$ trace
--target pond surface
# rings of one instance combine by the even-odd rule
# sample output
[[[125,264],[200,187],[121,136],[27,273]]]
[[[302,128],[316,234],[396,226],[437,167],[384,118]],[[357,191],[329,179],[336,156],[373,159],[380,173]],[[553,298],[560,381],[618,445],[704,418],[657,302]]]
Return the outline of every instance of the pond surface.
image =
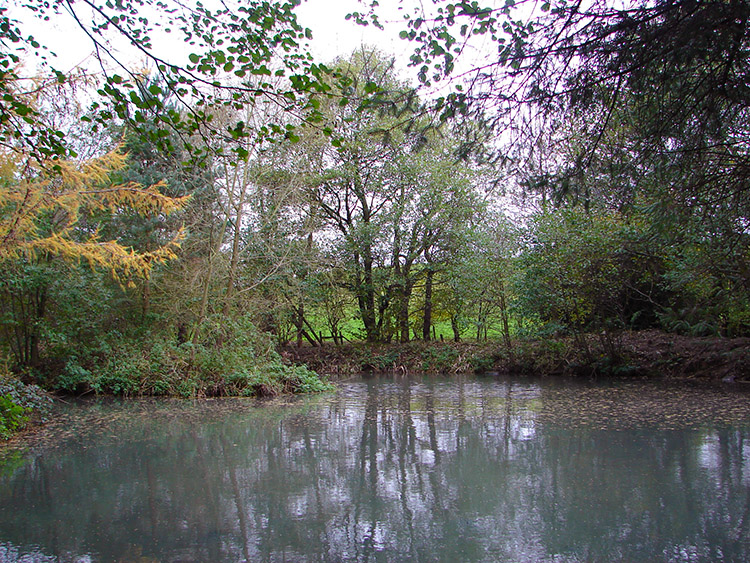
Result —
[[[364,379],[341,383],[338,393],[263,403],[243,400],[90,402],[70,408],[61,420],[14,449],[5,449],[0,460],[0,561],[44,562],[49,561],[453,561],[750,561],[750,395],[741,389],[625,382],[595,383],[467,377],[459,378]]]

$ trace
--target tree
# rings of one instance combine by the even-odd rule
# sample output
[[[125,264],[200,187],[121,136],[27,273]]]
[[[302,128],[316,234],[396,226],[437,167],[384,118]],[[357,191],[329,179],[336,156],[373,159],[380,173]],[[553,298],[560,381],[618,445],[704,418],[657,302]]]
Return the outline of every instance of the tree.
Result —
[[[115,240],[101,240],[99,224],[109,216],[129,210],[141,214],[168,214],[182,208],[186,198],[170,198],[160,193],[158,184],[146,187],[134,183],[112,184],[110,177],[114,171],[125,165],[125,155],[115,152],[81,164],[60,160],[55,174],[27,168],[23,173],[17,170],[13,152],[7,155],[3,162],[3,175],[0,190],[0,266],[4,270],[2,294],[9,315],[3,319],[6,336],[19,364],[36,366],[40,357],[41,322],[45,318],[50,300],[48,289],[55,277],[62,273],[51,266],[56,261],[65,264],[87,263],[93,268],[106,271],[122,284],[132,284],[136,278],[147,278],[154,265],[174,258],[181,236],[179,232],[169,241],[146,252],[139,253]]]
[[[80,82],[56,70],[44,46],[20,31],[27,22],[3,8],[0,14],[0,90],[0,141],[10,166],[0,198],[0,260],[11,274],[3,277],[1,298],[16,307],[1,319],[20,364],[38,366],[42,338],[52,385],[70,390],[106,390],[117,393],[249,393],[307,388],[318,379],[304,369],[283,366],[266,336],[255,330],[246,297],[256,284],[250,284],[247,251],[263,229],[252,205],[263,189],[257,175],[266,175],[261,150],[295,137],[293,123],[315,120],[315,107],[306,94],[330,88],[318,80],[329,71],[314,64],[299,45],[310,35],[295,22],[294,3],[255,2],[212,7],[146,0],[127,2],[30,2],[18,7],[44,17],[69,15],[92,43],[101,74],[82,73]],[[100,322],[95,342],[80,340],[78,316],[68,308],[74,295],[81,298],[82,309],[117,323]],[[60,124],[52,110],[56,101],[46,95],[54,90],[73,102],[92,97],[87,114],[69,113],[73,123]],[[159,28],[181,36],[190,51],[165,48]],[[115,51],[125,45],[145,60],[146,70],[133,70],[131,56]],[[128,167],[122,154],[107,150],[120,134],[132,158]],[[60,323],[43,322],[50,305],[65,315]],[[122,285],[108,284],[97,274],[106,268]],[[80,147],[91,149],[95,156],[72,161]],[[140,293],[140,324],[131,313]],[[93,266],[91,277],[77,265],[84,260]],[[158,280],[149,282],[154,265],[160,264]],[[175,261],[178,243],[185,242],[185,253]],[[69,333],[47,330],[71,324]],[[71,298],[64,298],[66,283],[70,282]],[[85,131],[74,139],[67,129]],[[96,94],[82,89],[96,83]]]
[[[4,46],[0,55],[0,143],[8,149],[32,156],[39,162],[71,156],[74,152],[63,130],[45,120],[43,111],[33,103],[34,92],[42,85],[70,85],[70,76],[58,69],[52,51],[59,47],[44,45],[23,31],[29,18],[69,20],[71,33],[90,43],[102,77],[102,83],[96,92],[90,119],[95,127],[106,127],[115,119],[126,121],[134,129],[160,147],[170,149],[174,138],[169,132],[177,132],[182,143],[197,158],[203,158],[211,144],[195,144],[192,135],[206,135],[234,140],[252,135],[264,137],[292,135],[290,131],[271,121],[260,131],[249,131],[241,120],[225,128],[212,126],[212,116],[219,108],[249,106],[265,99],[286,110],[303,112],[304,104],[297,104],[299,93],[327,89],[320,79],[328,70],[314,64],[302,50],[302,43],[312,35],[297,23],[293,9],[297,2],[271,2],[255,1],[238,4],[224,3],[217,7],[156,0],[133,0],[115,3],[92,0],[77,2],[32,0],[17,7],[13,14],[4,7],[0,13],[0,40]],[[29,89],[20,68],[21,63],[38,63],[41,78]],[[135,56],[147,63],[159,80],[146,82],[140,72],[132,69]],[[164,43],[169,33],[189,48],[187,59],[182,58],[183,51]],[[240,157],[246,156],[242,145],[233,145],[231,149]],[[164,106],[164,100],[170,96],[180,108]],[[288,78],[282,84],[271,76]]]
[[[350,62],[340,62],[338,71],[342,77],[337,86],[341,95],[340,102],[330,98],[320,111],[326,118],[326,127],[334,138],[334,143],[329,144],[327,136],[317,129],[307,130],[307,138],[303,135],[308,178],[308,193],[319,214],[341,239],[343,252],[350,256],[351,282],[368,340],[377,341],[383,338],[387,312],[391,299],[391,290],[378,282],[378,264],[383,258],[384,217],[389,210],[398,187],[389,182],[386,169],[403,145],[411,141],[398,127],[400,115],[414,113],[416,101],[394,75],[393,62],[375,51],[364,48],[354,53]],[[368,90],[377,96],[366,105],[357,107],[348,100],[366,97]]]
[[[376,51],[363,48],[335,67],[340,79],[333,91],[340,92],[341,100],[330,99],[319,107],[325,119],[323,131],[301,128],[295,171],[303,177],[313,223],[322,221],[319,238],[333,239],[349,273],[349,286],[356,299],[366,339],[370,341],[390,341],[394,336],[406,343],[412,336],[412,291],[425,275],[425,253],[432,254],[433,264],[450,245],[448,241],[482,207],[475,191],[478,173],[473,164],[459,159],[449,126],[439,130],[428,120],[415,119],[421,110],[420,100],[395,75],[392,62]],[[328,143],[324,129],[329,128],[333,142]],[[349,103],[353,99],[361,100],[358,106]]]
[[[399,188],[388,220],[392,226],[392,259],[398,326],[402,343],[409,340],[410,326],[410,303],[413,289],[421,279],[424,284],[424,303],[422,307],[422,339],[430,340],[432,307],[431,295],[436,272],[444,270],[461,251],[461,245],[466,242],[465,233],[485,210],[485,203],[478,194],[477,187],[482,181],[483,170],[471,162],[458,159],[450,128],[426,134],[422,146],[416,150],[399,155],[395,160],[392,181]]]
[[[464,225],[463,230],[455,232],[451,242],[450,253],[443,256],[443,262],[437,271],[442,287],[439,293],[441,307],[450,321],[454,341],[459,341],[467,332],[479,340],[486,340],[500,322],[500,331],[507,349],[510,353],[509,288],[508,280],[513,274],[512,257],[517,249],[518,232],[503,214],[494,209],[486,209],[471,217],[471,221]]]
[[[504,157],[510,156],[517,183],[528,192],[541,192],[542,201],[565,205],[579,202],[584,208],[617,210],[625,220],[643,224],[642,237],[659,241],[660,249],[643,260],[631,260],[630,265],[646,269],[626,272],[628,281],[637,276],[658,284],[659,291],[645,291],[641,305],[651,300],[649,318],[660,317],[666,325],[696,331],[740,333],[747,328],[746,224],[750,215],[750,198],[747,191],[750,149],[750,123],[747,118],[750,96],[746,79],[750,66],[750,7],[747,2],[715,0],[636,1],[618,6],[601,0],[583,4],[566,0],[540,3],[538,10],[522,12],[511,1],[500,7],[466,2],[438,1],[418,7],[401,36],[415,43],[412,61],[423,84],[455,79],[455,91],[434,103],[444,118],[460,113],[483,119],[485,124],[501,131],[512,149],[498,151]],[[493,45],[489,58],[467,69],[465,48],[477,35]],[[628,256],[630,241],[619,251]]]
[[[415,7],[401,36],[415,45],[410,63],[418,69],[418,78],[426,85],[452,79],[455,91],[433,102],[445,120],[457,114],[471,115],[502,132],[510,151],[501,146],[498,154],[505,162],[516,146],[553,148],[547,140],[552,129],[559,143],[573,141],[580,149],[563,161],[548,152],[541,157],[556,159],[551,178],[545,173],[523,183],[532,188],[548,185],[547,192],[590,189],[592,183],[579,181],[589,175],[603,145],[610,155],[619,150],[621,162],[629,162],[637,175],[666,174],[681,196],[683,206],[696,196],[707,203],[721,197],[746,199],[749,130],[747,118],[750,95],[745,78],[750,67],[750,5],[741,1],[662,0],[655,2],[636,1],[617,6],[603,0],[583,4],[569,0],[542,2],[532,10],[523,2],[507,2],[500,6],[475,2],[435,0]],[[479,63],[467,59],[476,37],[484,41],[485,55]],[[639,184],[608,182],[620,198]],[[361,23],[368,23],[365,15],[354,14]]]
[[[619,355],[618,336],[624,328],[649,326],[655,319],[665,297],[661,281],[664,270],[663,249],[648,236],[648,223],[640,218],[626,216],[619,212],[601,208],[586,210],[577,207],[539,212],[530,220],[512,281],[516,314],[537,333],[571,332],[581,350],[594,362],[585,334],[598,334],[610,359],[616,360]]]
[[[493,108],[499,111],[535,106],[545,109],[558,102],[584,107],[605,98],[604,112],[588,116],[601,118],[598,124],[605,127],[608,115],[622,100],[622,92],[637,92],[649,107],[661,101],[661,110],[648,117],[652,124],[645,133],[652,139],[664,139],[669,131],[700,138],[720,125],[739,119],[746,92],[742,71],[748,66],[748,7],[745,2],[713,0],[705,2],[686,0],[630,3],[619,7],[597,0],[586,5],[566,0],[542,3],[537,10],[522,15],[523,3],[507,2],[498,8],[474,3],[437,0],[414,8],[414,14],[406,14],[408,30],[401,35],[416,46],[410,62],[419,69],[419,78],[426,83],[458,77],[468,77],[457,94],[441,103],[477,104],[476,110]],[[471,66],[465,46],[475,37],[488,38],[497,51],[478,66]],[[697,103],[684,103],[686,97]]]
[[[80,217],[86,213],[116,212],[126,207],[142,214],[171,213],[184,205],[185,199],[166,197],[159,192],[160,184],[145,187],[135,183],[112,185],[109,181],[112,171],[122,167],[125,161],[124,155],[114,152],[82,164],[65,161],[59,164],[57,173],[50,175],[40,170],[27,169],[24,174],[19,176],[14,161],[6,157],[2,163],[3,183],[0,193],[0,261],[28,258],[32,259],[40,255],[59,256],[68,261],[85,260],[93,266],[105,268],[115,277],[126,281],[133,276],[147,276],[152,264],[172,258],[179,237],[167,244],[150,252],[137,254],[114,240],[101,241],[95,226],[84,233],[77,232]]]

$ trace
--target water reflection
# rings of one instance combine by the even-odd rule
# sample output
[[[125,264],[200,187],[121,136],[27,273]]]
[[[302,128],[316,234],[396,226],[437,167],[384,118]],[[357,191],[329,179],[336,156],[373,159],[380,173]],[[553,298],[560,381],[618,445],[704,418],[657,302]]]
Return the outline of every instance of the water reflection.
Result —
[[[362,380],[342,385],[338,394],[258,407],[236,401],[92,405],[72,413],[63,436],[49,436],[61,444],[32,446],[24,463],[7,470],[0,480],[0,561],[719,561],[750,560],[750,408],[747,395],[719,391],[626,384],[599,386],[488,379],[406,379]]]

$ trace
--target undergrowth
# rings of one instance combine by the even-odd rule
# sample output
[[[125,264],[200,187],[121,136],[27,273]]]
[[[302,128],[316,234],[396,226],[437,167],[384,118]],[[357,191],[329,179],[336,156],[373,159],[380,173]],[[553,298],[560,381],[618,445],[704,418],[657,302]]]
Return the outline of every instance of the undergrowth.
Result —
[[[11,437],[13,433],[24,428],[32,420],[44,421],[49,416],[52,404],[52,398],[36,385],[27,385],[9,374],[7,370],[3,365],[0,369],[0,440],[6,440]]]
[[[60,373],[51,378],[50,385],[57,390],[78,394],[89,392],[128,396],[145,395],[163,395],[189,397],[214,396],[272,396],[284,393],[304,393],[331,390],[331,385],[305,366],[287,365],[276,351],[270,336],[257,330],[249,318],[231,319],[217,317],[204,322],[200,337],[194,341],[180,342],[172,336],[157,331],[127,338],[121,335],[100,342],[98,347],[68,356]]]

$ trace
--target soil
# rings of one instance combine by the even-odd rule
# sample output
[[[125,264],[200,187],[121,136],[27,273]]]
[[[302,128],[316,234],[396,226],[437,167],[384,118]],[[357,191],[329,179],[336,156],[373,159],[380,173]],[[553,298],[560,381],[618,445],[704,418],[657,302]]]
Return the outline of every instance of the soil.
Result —
[[[743,383],[750,383],[750,338],[694,337],[667,333],[656,330],[619,333],[612,342],[590,334],[584,343],[567,337],[543,340],[522,340],[514,342],[510,355],[502,342],[415,342],[404,344],[380,344],[350,343],[343,345],[288,347],[281,352],[289,362],[301,364],[333,378],[349,376],[364,372],[391,373],[461,373],[470,372],[529,373],[540,375],[562,375],[589,376],[608,375],[630,377],[697,379]]]
[[[694,337],[670,334],[654,330],[631,332],[623,335],[623,347],[630,357],[647,372],[669,377],[692,378],[745,382],[750,382],[750,338]]]

